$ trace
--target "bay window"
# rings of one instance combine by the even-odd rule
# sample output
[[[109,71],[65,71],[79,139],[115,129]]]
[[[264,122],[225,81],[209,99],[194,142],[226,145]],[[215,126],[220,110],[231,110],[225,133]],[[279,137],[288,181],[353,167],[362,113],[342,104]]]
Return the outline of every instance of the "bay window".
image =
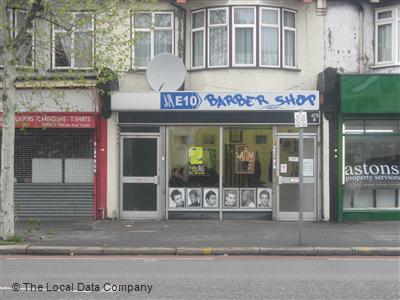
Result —
[[[375,11],[375,60],[377,65],[382,64],[395,64],[400,62],[400,49],[399,45],[400,23],[400,6],[396,6],[398,7],[383,8]]]
[[[64,21],[62,21],[63,26],[53,25],[53,49],[52,62],[53,68],[62,69],[74,68],[79,69],[88,69],[93,67],[94,53],[94,16],[89,13],[77,12],[63,17]]]
[[[208,63],[209,67],[219,67],[228,66],[228,14],[228,8],[218,8],[216,9],[210,9],[208,17],[208,40],[209,50]]]
[[[234,60],[233,65],[238,66],[255,66],[255,24],[256,20],[255,9],[254,7],[234,7],[233,28],[233,58]]]
[[[139,13],[135,15],[133,19],[134,29],[134,41],[135,39],[134,48],[134,66],[137,68],[145,68],[153,57],[162,53],[173,53],[173,12],[156,12],[154,13]]]
[[[284,54],[283,52],[284,59],[283,63],[284,67],[294,68],[296,65],[296,58],[295,60],[296,52],[296,17],[295,12],[287,10],[283,10],[283,46]]]
[[[260,11],[261,20],[260,21],[260,66],[279,66],[280,40],[280,26],[279,9],[265,8],[261,8]]]
[[[192,13],[192,68],[200,68],[205,67],[205,10],[200,10],[202,11],[197,11]]]
[[[215,7],[192,11],[191,16],[191,69],[235,67],[253,67],[297,69],[297,28],[296,11],[277,7],[259,6],[235,6],[231,7]]]

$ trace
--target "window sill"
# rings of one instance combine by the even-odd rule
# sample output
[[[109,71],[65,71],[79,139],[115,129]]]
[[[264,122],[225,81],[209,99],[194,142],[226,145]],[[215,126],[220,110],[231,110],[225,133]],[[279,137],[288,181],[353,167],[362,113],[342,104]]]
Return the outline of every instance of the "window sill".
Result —
[[[212,71],[232,69],[233,70],[237,69],[242,70],[244,69],[249,70],[274,70],[278,71],[280,70],[296,72],[301,72],[301,69],[296,68],[292,68],[272,67],[265,67],[261,66],[255,67],[237,66],[233,66],[235,67],[221,67],[219,68],[215,67],[209,68],[205,68],[187,69],[188,74],[189,73],[203,71]]]
[[[373,69],[385,68],[392,67],[400,67],[400,63],[388,63],[386,64],[379,64],[371,65],[370,68]]]

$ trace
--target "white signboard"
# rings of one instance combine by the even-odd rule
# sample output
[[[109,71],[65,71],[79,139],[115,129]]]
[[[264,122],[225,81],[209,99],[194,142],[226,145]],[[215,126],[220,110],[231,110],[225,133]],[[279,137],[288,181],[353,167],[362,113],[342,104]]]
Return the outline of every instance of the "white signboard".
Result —
[[[303,176],[310,176],[310,177],[314,176],[313,173],[313,159],[303,159]]]
[[[319,109],[319,91],[293,91],[271,92],[234,92],[230,93],[224,92],[205,92],[183,91],[181,92],[162,92],[140,93],[116,93],[112,95],[111,106],[112,110],[117,111],[136,111],[140,110],[147,111],[214,111],[296,111],[300,110],[309,111],[314,111]]]
[[[307,113],[304,111],[300,111],[302,112],[295,112],[294,115],[295,123],[295,127],[299,128],[306,127],[308,126],[307,121]]]

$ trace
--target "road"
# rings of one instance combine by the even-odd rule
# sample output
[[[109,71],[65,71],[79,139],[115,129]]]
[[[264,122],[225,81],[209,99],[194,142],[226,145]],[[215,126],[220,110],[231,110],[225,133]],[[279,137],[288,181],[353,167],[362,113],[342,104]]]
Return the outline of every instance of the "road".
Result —
[[[235,257],[231,256],[199,257],[134,257],[130,256],[120,257],[76,257],[5,256],[1,258],[1,270],[0,299],[156,299],[400,299],[400,266],[398,257],[264,257],[257,256]],[[13,292],[12,287],[20,290]]]

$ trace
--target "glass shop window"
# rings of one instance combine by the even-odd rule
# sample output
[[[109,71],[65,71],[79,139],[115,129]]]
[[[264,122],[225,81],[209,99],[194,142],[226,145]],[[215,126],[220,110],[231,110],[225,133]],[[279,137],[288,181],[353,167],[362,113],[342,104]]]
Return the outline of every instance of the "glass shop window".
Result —
[[[219,198],[218,194],[219,180],[219,127],[213,127],[177,126],[169,128],[169,163],[168,168],[169,176],[168,180],[169,192],[169,208],[200,208],[204,207],[219,208]]]
[[[345,161],[344,172],[344,192],[343,205],[345,209],[378,209],[399,208],[400,164],[400,145],[399,124],[398,120],[350,120],[345,122],[344,126],[345,142],[345,150],[344,157]]]

